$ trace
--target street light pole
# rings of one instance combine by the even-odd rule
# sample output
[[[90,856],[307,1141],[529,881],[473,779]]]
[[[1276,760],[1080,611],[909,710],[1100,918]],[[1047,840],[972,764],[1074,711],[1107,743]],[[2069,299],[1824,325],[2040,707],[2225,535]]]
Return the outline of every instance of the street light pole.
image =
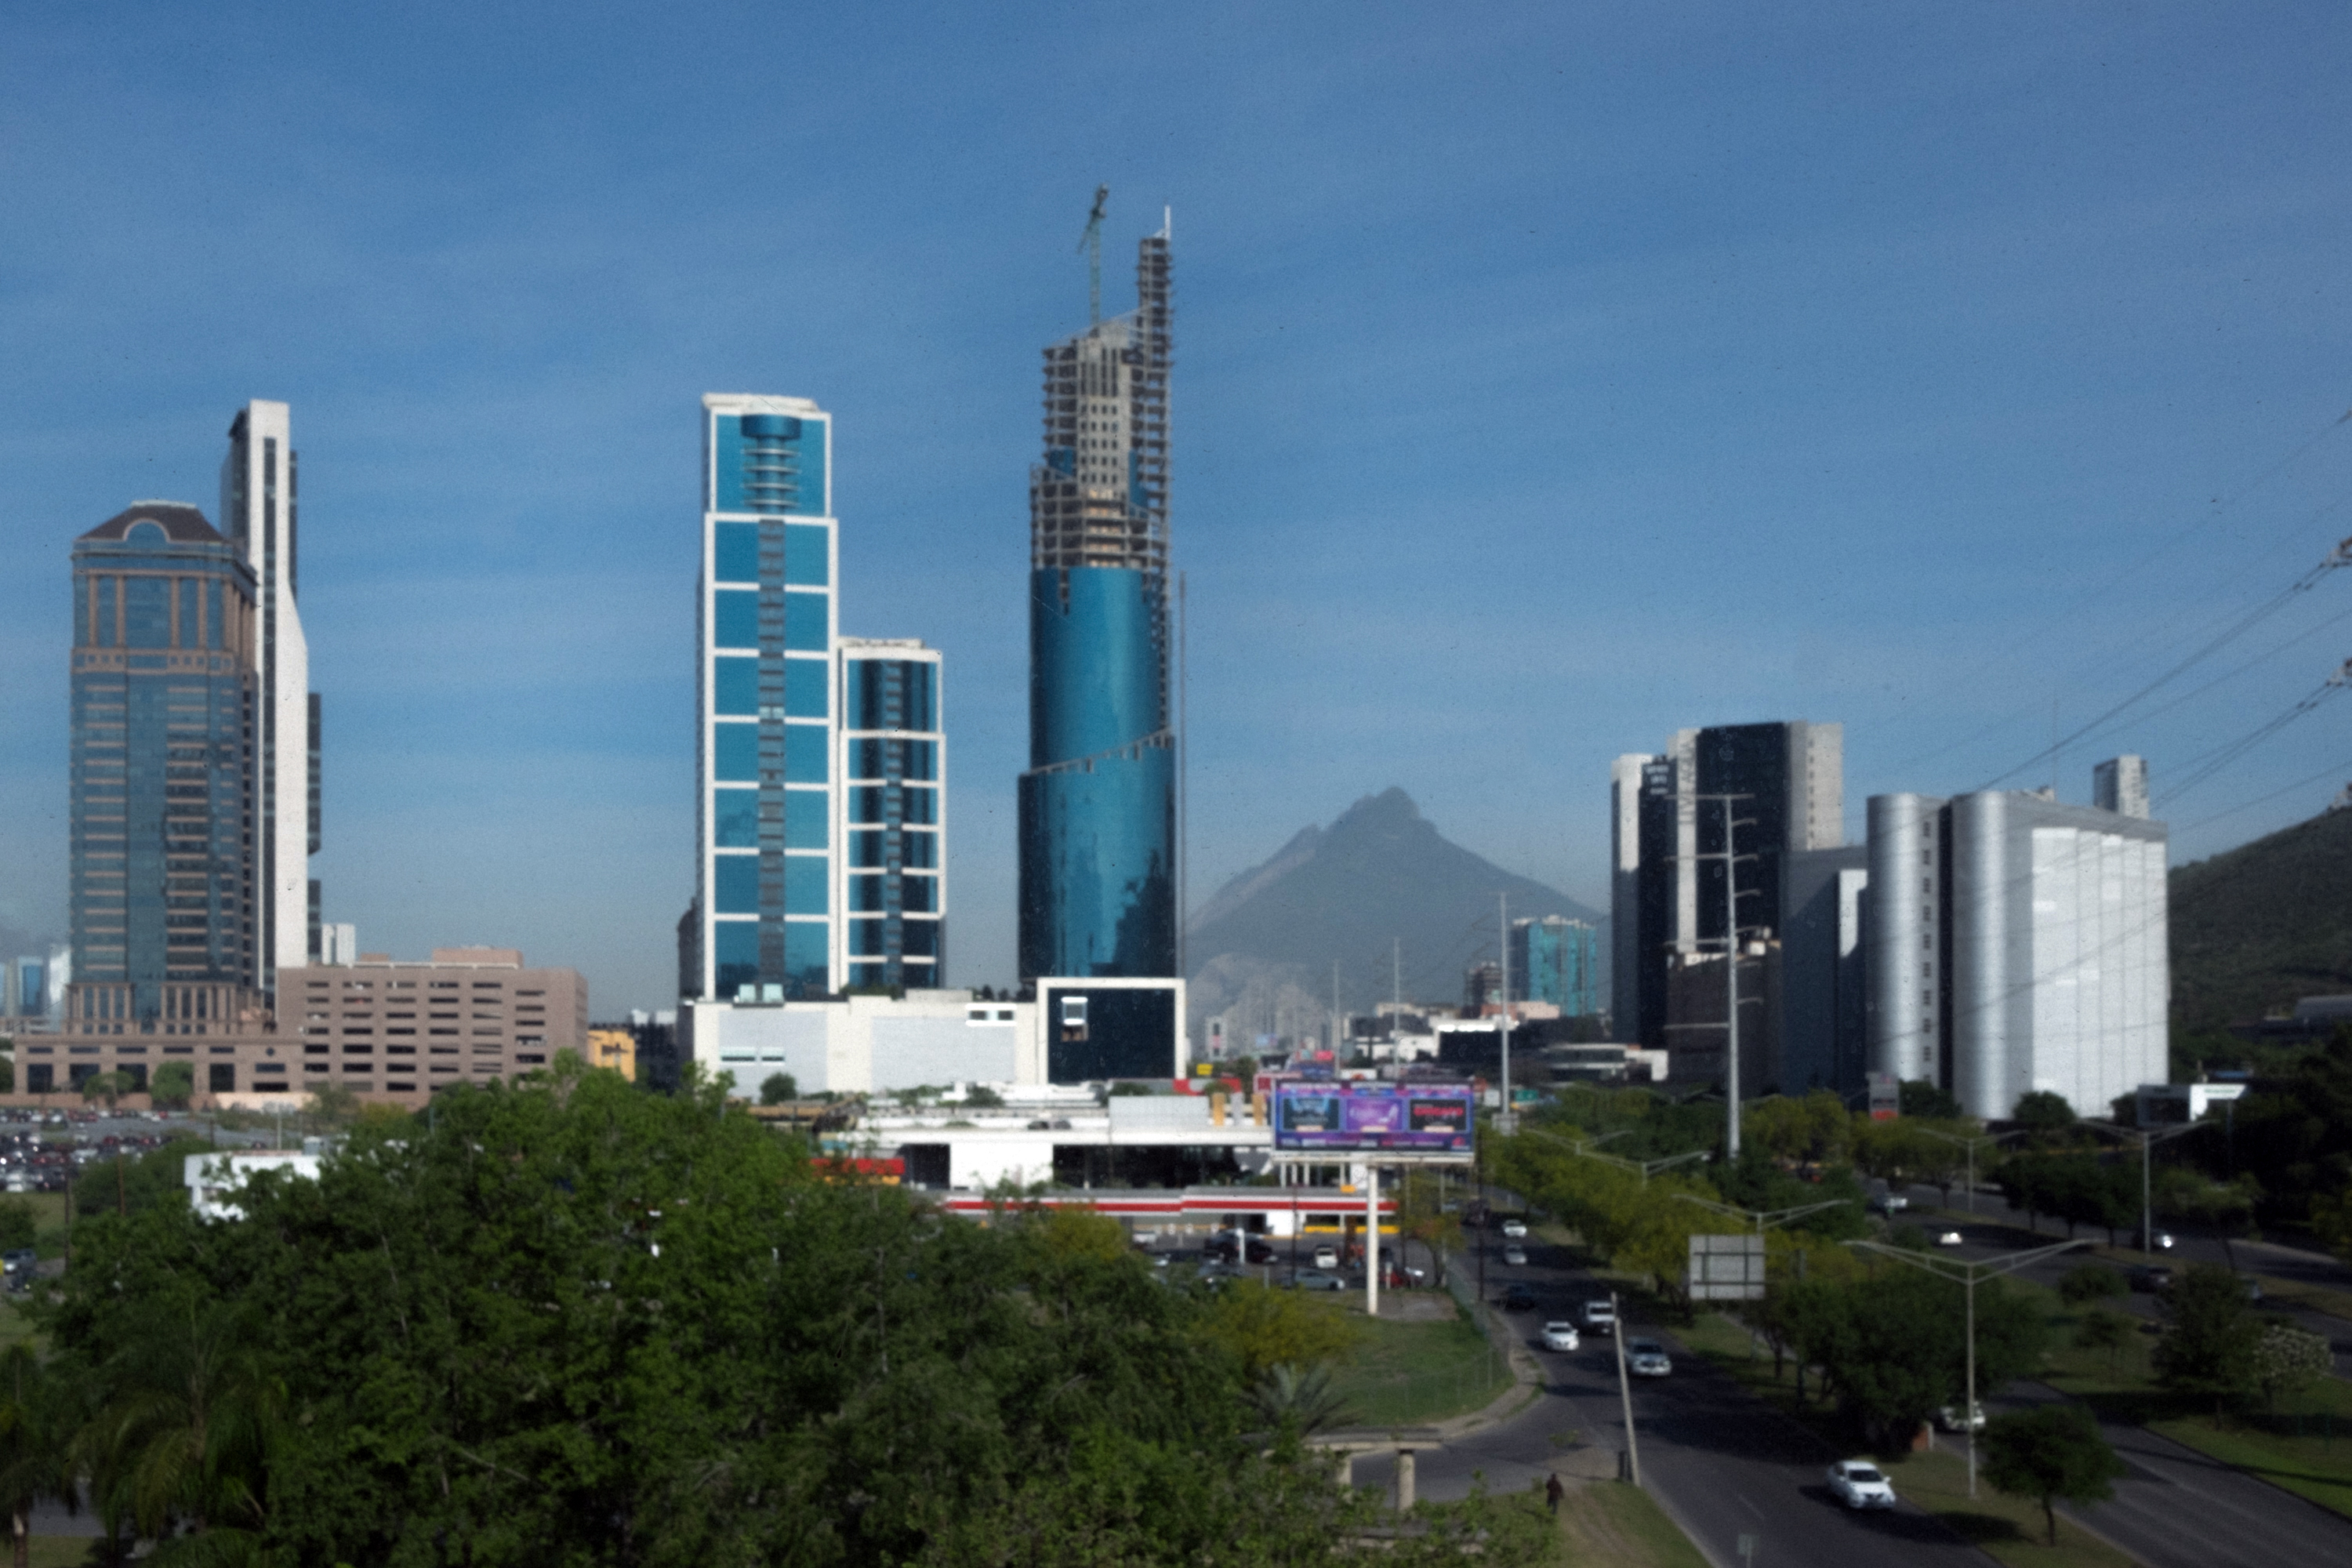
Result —
[[[2119,1137],[2137,1139],[2143,1152],[2143,1222],[2139,1236],[2140,1252],[2152,1258],[2156,1252],[2152,1222],[2152,1150],[2154,1143],[2198,1131],[2206,1125],[2201,1120],[2171,1127],[2152,1129],[2125,1128],[2116,1123],[2084,1118],[2084,1125]]]
[[[2024,1129],[1993,1134],[1990,1133],[1966,1139],[1924,1127],[1916,1127],[1913,1131],[1954,1144],[1963,1146],[1967,1155],[1969,1214],[1973,1217],[1976,1166],[1976,1147],[1980,1143],[1991,1143],[2023,1135]]]
[[[1848,1241],[1845,1246],[1888,1258],[1963,1285],[1966,1302],[1966,1384],[1962,1394],[1962,1421],[1969,1433],[1968,1458],[1969,1496],[1973,1500],[1977,1495],[1976,1420],[1978,1410],[1975,1333],[1974,1289],[1980,1280],[2007,1274],[2078,1247],[2089,1246],[2088,1239],[2076,1239],[1970,1263],[1909,1252],[1874,1241]]]

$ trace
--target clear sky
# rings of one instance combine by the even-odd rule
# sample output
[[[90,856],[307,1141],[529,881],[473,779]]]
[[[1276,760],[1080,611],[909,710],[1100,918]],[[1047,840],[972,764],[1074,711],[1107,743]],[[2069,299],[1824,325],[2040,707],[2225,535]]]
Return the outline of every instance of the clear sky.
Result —
[[[0,921],[33,936],[64,930],[68,545],[137,498],[215,500],[226,426],[248,397],[289,401],[302,461],[302,607],[326,713],[326,914],[401,957],[445,942],[500,942],[587,973],[597,1014],[672,999],[674,925],[691,891],[691,644],[698,395],[709,389],[806,395],[834,412],[846,632],[924,637],[950,659],[951,978],[1012,978],[1014,777],[1025,754],[1025,472],[1038,447],[1038,348],[1085,323],[1080,232],[1094,185],[1107,182],[1106,310],[1131,303],[1133,241],[1172,206],[1178,297],[1173,519],[1189,593],[1192,899],[1362,794],[1402,784],[1448,835],[1512,868],[1604,903],[1607,762],[1687,725],[1799,717],[1846,724],[1849,836],[1870,793],[2049,782],[2043,749],[2284,589],[2352,529],[2346,258],[2352,256],[2352,11],[2312,5],[252,5],[9,7],[0,31]],[[2352,570],[2317,584],[2056,764],[2061,796],[2083,801],[2095,760],[2141,750],[2185,860],[2312,814],[2352,777],[2352,693],[2324,704],[2176,800],[2197,759],[2289,710],[2352,651]]]

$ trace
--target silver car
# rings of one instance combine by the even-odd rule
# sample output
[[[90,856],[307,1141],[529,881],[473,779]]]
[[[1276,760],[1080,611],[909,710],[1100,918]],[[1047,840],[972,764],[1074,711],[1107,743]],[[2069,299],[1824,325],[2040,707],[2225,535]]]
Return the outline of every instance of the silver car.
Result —
[[[1853,1510],[1892,1509],[1897,1500],[1893,1489],[1882,1472],[1870,1460],[1848,1459],[1831,1464],[1827,1472],[1831,1490],[1838,1500]]]
[[[1634,1375],[1648,1377],[1663,1377],[1672,1374],[1673,1365],[1664,1345],[1654,1339],[1636,1338],[1626,1341],[1625,1349],[1628,1371]]]

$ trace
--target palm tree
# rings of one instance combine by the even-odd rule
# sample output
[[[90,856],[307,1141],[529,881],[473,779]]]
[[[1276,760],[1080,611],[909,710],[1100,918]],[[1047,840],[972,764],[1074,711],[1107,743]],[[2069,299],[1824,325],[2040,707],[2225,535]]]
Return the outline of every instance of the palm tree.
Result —
[[[14,1568],[26,1568],[29,1553],[29,1516],[34,1506],[45,1499],[56,1498],[72,1508],[78,1500],[74,1472],[62,1435],[67,1426],[64,1390],[25,1343],[19,1342],[0,1352],[0,1502],[11,1517]]]
[[[268,1475],[283,1395],[257,1348],[265,1338],[247,1310],[216,1302],[199,1309],[159,1313],[100,1370],[105,1402],[84,1433],[83,1456],[94,1475],[103,1478],[104,1502],[126,1514],[142,1534],[163,1540],[184,1520],[199,1538],[215,1531],[250,1544],[251,1533],[266,1522]],[[229,1539],[184,1554],[216,1558]]]

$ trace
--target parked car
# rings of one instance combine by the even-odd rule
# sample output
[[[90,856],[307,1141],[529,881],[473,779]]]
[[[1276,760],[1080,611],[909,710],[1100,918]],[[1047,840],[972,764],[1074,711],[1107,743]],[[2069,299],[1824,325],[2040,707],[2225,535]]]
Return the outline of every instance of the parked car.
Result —
[[[1507,1238],[1522,1239],[1528,1236],[1528,1229],[1524,1220],[1514,1217],[1504,1220],[1500,1227],[1502,1235]]]
[[[1504,1247],[1501,1258],[1505,1264],[1510,1266],[1527,1266],[1528,1257],[1525,1247],[1513,1245]]]
[[[2128,1274],[2128,1282],[2131,1289],[2138,1292],[2160,1294],[2169,1289],[2173,1283],[2173,1271],[2168,1267],[2159,1265],[2133,1268]]]
[[[1580,1349],[1580,1341],[1578,1330],[1573,1323],[1562,1320],[1545,1323],[1542,1333],[1542,1343],[1545,1350],[1558,1352],[1573,1352]]]
[[[1973,1431],[1981,1430],[1986,1423],[1986,1415],[1980,1403],[1971,1401],[1965,1424],[1958,1404],[1949,1404],[1939,1407],[1935,1415],[1935,1423],[1938,1429],[1947,1433],[1958,1433],[1964,1430]]]
[[[1628,1370],[1633,1376],[1662,1377],[1671,1374],[1673,1368],[1671,1360],[1662,1342],[1646,1338],[1634,1338],[1627,1340],[1625,1346]]]
[[[1514,1284],[1506,1290],[1501,1300],[1501,1305],[1505,1310],[1514,1312],[1532,1310],[1537,1303],[1533,1293],[1527,1286]]]
[[[1587,1331],[1605,1334],[1613,1331],[1615,1321],[1615,1307],[1613,1301],[1606,1299],[1586,1300],[1582,1310],[1583,1326]]]
[[[1830,1489],[1838,1500],[1851,1509],[1892,1509],[1896,1503],[1895,1494],[1882,1472],[1869,1460],[1849,1459],[1832,1463],[1827,1471]]]
[[[1339,1268],[1340,1262],[1339,1256],[1336,1247],[1325,1245],[1316,1247],[1312,1258],[1314,1267],[1319,1269],[1330,1270]]]
[[[1293,1276],[1292,1283],[1296,1288],[1306,1290],[1342,1291],[1347,1289],[1347,1281],[1338,1274],[1329,1272],[1301,1270]]]
[[[1965,1244],[1965,1237],[1959,1230],[1955,1228],[1943,1230],[1936,1235],[1935,1239],[1936,1245],[1942,1247],[1959,1247]]]

